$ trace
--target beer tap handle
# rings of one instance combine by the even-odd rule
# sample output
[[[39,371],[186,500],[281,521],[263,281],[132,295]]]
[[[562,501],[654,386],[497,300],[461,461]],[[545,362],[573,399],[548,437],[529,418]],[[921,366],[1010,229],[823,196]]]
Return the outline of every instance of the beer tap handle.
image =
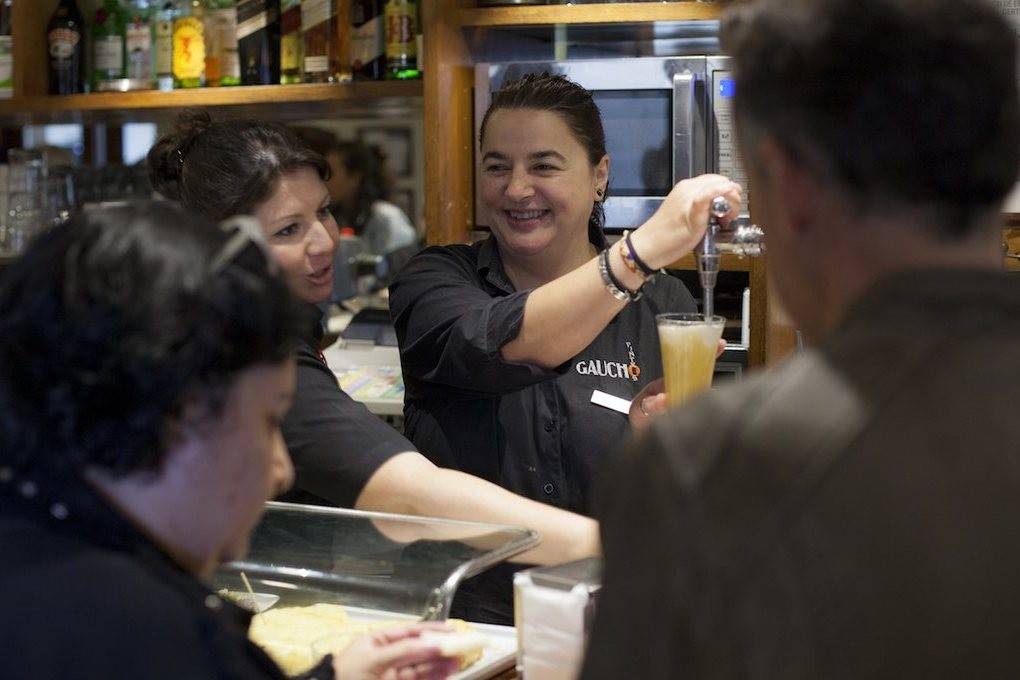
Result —
[[[730,205],[724,197],[720,196],[713,199],[710,207],[708,224],[703,238],[698,247],[697,254],[697,263],[700,281],[703,291],[703,309],[707,319],[714,314],[714,292],[720,265],[720,253],[716,242],[716,238],[721,228],[721,218],[730,212]]]

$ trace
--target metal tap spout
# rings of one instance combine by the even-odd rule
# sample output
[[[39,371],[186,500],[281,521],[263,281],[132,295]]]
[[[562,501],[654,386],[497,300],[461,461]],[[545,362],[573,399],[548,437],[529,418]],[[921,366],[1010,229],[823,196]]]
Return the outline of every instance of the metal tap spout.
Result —
[[[708,225],[703,238],[696,250],[696,256],[700,282],[703,289],[703,308],[706,319],[714,314],[714,293],[719,271],[721,254],[725,252],[736,254],[741,257],[761,255],[765,251],[764,230],[743,218],[734,219],[724,227],[721,220],[731,209],[727,200],[722,196],[714,198],[710,208]]]

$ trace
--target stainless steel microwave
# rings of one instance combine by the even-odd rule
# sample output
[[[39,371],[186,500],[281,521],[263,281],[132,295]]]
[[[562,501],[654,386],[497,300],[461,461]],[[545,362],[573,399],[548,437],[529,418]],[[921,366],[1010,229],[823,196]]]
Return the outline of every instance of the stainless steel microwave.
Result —
[[[745,212],[750,200],[746,175],[737,158],[731,103],[735,88],[727,56],[683,56],[675,57],[600,59],[552,62],[478,63],[475,72],[475,152],[478,157],[478,130],[493,93],[507,81],[527,73],[546,72],[561,74],[591,91],[602,116],[611,163],[609,195],[605,203],[607,232],[632,228],[648,218],[677,181],[706,172],[719,172],[741,183],[745,190]],[[476,222],[483,223],[483,213],[476,197]]]

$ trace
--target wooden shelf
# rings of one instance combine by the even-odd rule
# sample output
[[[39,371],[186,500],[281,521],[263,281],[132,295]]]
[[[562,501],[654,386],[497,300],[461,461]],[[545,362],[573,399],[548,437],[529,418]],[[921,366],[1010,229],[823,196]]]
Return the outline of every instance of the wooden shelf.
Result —
[[[680,2],[646,3],[609,3],[593,5],[528,6],[461,9],[460,22],[462,26],[483,27],[570,24],[630,23],[645,23],[661,21],[707,20],[719,19],[722,7],[699,2],[685,1]]]
[[[290,117],[336,108],[353,108],[372,110],[391,105],[399,108],[420,107],[423,88],[421,80],[409,81],[361,82],[342,84],[311,84],[199,88],[166,92],[151,90],[120,93],[99,93],[63,96],[22,96],[0,102],[0,119],[24,122],[32,121],[77,120],[84,118],[144,118],[147,111],[150,115],[186,107],[233,107],[243,109],[261,107],[263,115]]]

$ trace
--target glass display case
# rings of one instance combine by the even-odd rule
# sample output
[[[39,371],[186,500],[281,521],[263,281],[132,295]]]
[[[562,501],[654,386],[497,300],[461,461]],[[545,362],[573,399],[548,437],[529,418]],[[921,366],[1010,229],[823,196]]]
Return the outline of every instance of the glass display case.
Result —
[[[244,559],[224,565],[213,577],[212,588],[259,613],[252,622],[252,636],[287,672],[298,673],[316,662],[315,640],[329,634],[356,635],[378,627],[417,620],[447,620],[455,591],[461,581],[538,544],[538,535],[530,530],[479,523],[376,513],[274,502],[268,504],[264,517],[252,535],[250,551]],[[484,653],[459,678],[480,678],[512,664],[516,647],[513,628],[475,624],[457,624],[487,638]]]

